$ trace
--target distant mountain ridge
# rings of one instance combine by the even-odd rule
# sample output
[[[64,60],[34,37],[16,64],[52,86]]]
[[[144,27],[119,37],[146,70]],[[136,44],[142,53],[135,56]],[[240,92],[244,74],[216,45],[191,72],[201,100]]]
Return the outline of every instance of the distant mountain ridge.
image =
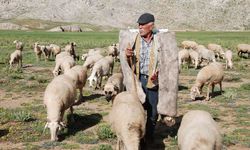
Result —
[[[115,28],[125,28],[129,27],[136,28],[137,24],[136,23],[137,18],[144,12],[149,12],[155,15],[157,28],[168,28],[171,30],[250,30],[250,0],[128,0],[124,1],[116,0],[0,0],[0,21],[11,19],[36,19],[57,22],[64,22],[85,23],[100,26],[107,26]]]

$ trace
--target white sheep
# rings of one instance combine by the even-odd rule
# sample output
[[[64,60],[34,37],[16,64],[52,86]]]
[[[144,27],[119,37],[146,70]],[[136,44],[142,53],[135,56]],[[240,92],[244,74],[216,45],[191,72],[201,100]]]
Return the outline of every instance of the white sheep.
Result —
[[[96,62],[102,59],[103,57],[104,56],[99,53],[94,53],[96,54],[92,54],[87,56],[85,61],[83,65],[84,66],[88,68],[92,68]]]
[[[93,82],[96,82],[96,86],[95,89],[100,88],[101,88],[102,81],[102,77],[105,76],[110,76],[110,73],[113,68],[114,63],[113,58],[112,56],[107,56],[103,58],[98,61],[94,64],[93,69],[91,74],[87,80],[89,81],[89,86],[92,87],[93,87]]]
[[[217,59],[220,58],[224,59],[224,55],[225,53],[222,47],[220,47],[222,46],[217,44],[211,43],[210,44],[209,43],[207,47],[208,49],[213,51],[215,55],[216,58],[217,56]]]
[[[191,110],[183,116],[180,127],[178,130],[178,135],[177,133],[178,141],[178,146],[180,150],[221,150],[222,148],[222,140],[219,128],[216,123],[208,112],[200,110]]]
[[[181,65],[185,63],[189,63],[190,62],[190,58],[189,51],[187,49],[183,49],[179,51],[178,54],[179,69],[180,71],[181,69]]]
[[[190,49],[190,48],[195,50],[197,48],[198,44],[194,41],[190,41],[186,40],[188,41],[182,41],[181,43],[181,47],[185,49]]]
[[[250,55],[250,44],[238,44],[237,47],[238,56],[241,56],[242,58],[242,53],[248,53],[248,58]]]
[[[200,61],[200,57],[198,52],[192,49],[189,49],[189,52],[188,50],[190,58],[192,62],[192,64],[196,65],[195,66],[195,69],[197,69]]]
[[[75,62],[73,58],[72,58],[68,52],[63,52],[59,53],[56,57],[56,61],[55,62],[56,64],[54,70],[53,69],[53,74],[54,76],[58,76],[61,72],[65,72],[74,66],[75,66]]]
[[[209,64],[211,62],[216,62],[215,56],[214,52],[208,49],[203,45],[198,45],[196,50],[199,54],[199,57],[201,61],[200,60],[200,65],[204,60],[208,62],[206,63]]]
[[[50,44],[49,46],[51,49],[53,55],[55,56],[61,52],[61,47],[55,44]]]
[[[51,141],[57,141],[58,139],[57,134],[58,136],[58,132],[63,126],[64,128],[63,119],[64,113],[69,107],[70,109],[71,114],[73,114],[73,106],[75,102],[77,92],[76,91],[76,86],[73,81],[69,76],[65,75],[61,75],[59,76],[54,78],[48,85],[45,90],[43,102],[46,107],[47,111],[47,122],[44,129],[48,128],[50,129],[51,137]]]
[[[76,88],[80,89],[79,90],[80,95],[79,96],[78,101],[83,101],[83,95],[82,91],[87,79],[87,68],[79,65],[77,65],[73,67],[65,72],[64,74],[72,78],[73,79],[76,86]]]
[[[76,52],[76,43],[75,42],[71,42],[71,43],[66,45],[64,49],[66,53],[67,51],[74,59],[75,61],[77,59]]]
[[[44,54],[45,60],[45,61],[49,60],[51,55],[52,51],[51,47],[42,45],[41,44],[40,48],[43,54]]]
[[[113,75],[109,77],[104,87],[104,92],[106,100],[109,101],[114,99],[116,95],[124,90],[123,81],[123,74],[121,73],[114,73]]]
[[[17,40],[13,41],[14,44],[16,44],[16,50],[20,50],[23,51],[24,45],[23,43]]]
[[[190,95],[192,100],[196,100],[195,99],[196,96],[201,94],[202,93],[202,89],[205,84],[209,85],[208,86],[207,91],[207,95],[205,100],[209,100],[210,99],[209,94],[210,90],[209,92],[210,87],[212,87],[212,95],[214,91],[214,87],[217,82],[220,86],[220,91],[222,94],[222,81],[224,76],[223,65],[217,62],[213,62],[201,69],[197,75],[195,83],[192,87],[191,90]]]
[[[140,139],[143,138],[145,133],[146,115],[141,103],[138,97],[135,93],[133,93],[126,91],[127,92],[122,92],[118,94],[115,98],[113,102],[112,108],[109,114],[109,121],[111,125],[112,130],[116,133],[117,137],[117,145],[116,149],[119,150],[138,150],[139,148]]]
[[[9,62],[10,68],[11,69],[12,68],[14,64],[18,64],[19,68],[23,67],[22,66],[22,51],[20,50],[16,50],[12,53],[11,53]]]
[[[93,55],[97,54],[101,54],[101,53],[100,49],[96,50],[97,49],[90,49],[89,48],[88,53],[86,53],[82,54],[81,60],[82,59],[84,61],[86,61],[87,57]]]
[[[233,67],[233,61],[232,63],[233,54],[231,50],[226,50],[225,54],[226,64],[226,69],[230,68],[231,70]]]
[[[108,46],[108,55],[110,55],[114,57],[116,62],[117,61],[118,61],[119,52],[117,47],[116,44],[111,44],[113,45]]]
[[[34,45],[34,50],[36,57],[36,59],[38,62],[41,58],[41,54],[43,53],[41,49],[41,47],[38,42],[35,42]]]

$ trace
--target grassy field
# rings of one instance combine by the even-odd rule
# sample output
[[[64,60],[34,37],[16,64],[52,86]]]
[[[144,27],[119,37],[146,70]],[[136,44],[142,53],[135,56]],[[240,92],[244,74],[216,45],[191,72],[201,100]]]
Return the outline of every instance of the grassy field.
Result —
[[[118,32],[92,32],[70,33],[58,33],[38,31],[0,31],[0,144],[0,149],[77,149],[100,150],[110,150],[115,148],[116,137],[106,120],[111,106],[104,98],[100,91],[95,91],[89,88],[87,84],[84,90],[84,98],[87,101],[75,107],[74,115],[75,123],[68,121],[68,127],[60,133],[60,142],[49,142],[50,136],[48,129],[43,134],[43,129],[46,122],[46,111],[42,104],[43,94],[46,87],[53,77],[52,72],[55,63],[53,59],[45,63],[43,56],[41,61],[37,62],[32,47],[33,44],[37,41],[42,44],[48,44],[52,43],[57,44],[63,47],[69,42],[73,41],[77,43],[77,54],[80,55],[85,52],[90,48],[101,47],[106,47],[111,44],[118,42]],[[221,44],[224,48],[231,49],[234,53],[233,57],[234,67],[232,70],[225,70],[225,77],[223,83],[223,91],[222,95],[218,94],[209,101],[190,101],[189,94],[189,90],[192,85],[199,70],[191,68],[189,70],[184,68],[180,74],[177,124],[170,128],[166,127],[159,123],[156,130],[156,140],[151,149],[161,150],[168,149],[177,149],[177,143],[176,134],[180,122],[178,120],[183,114],[192,109],[198,109],[205,110],[211,113],[220,127],[222,133],[224,149],[231,149],[235,150],[246,149],[250,149],[250,105],[249,101],[250,93],[250,60],[245,58],[241,58],[236,55],[236,46],[240,43],[249,43],[250,39],[250,32],[177,32],[176,35],[178,46],[182,40],[194,40],[201,44],[216,43]],[[14,40],[19,40],[25,43],[23,54],[23,63],[26,68],[10,70],[8,64],[9,55],[15,50]],[[119,64],[115,63],[115,72]],[[76,64],[84,64],[81,60]],[[216,85],[215,92],[220,89]],[[69,116],[65,115],[65,122]],[[220,61],[224,64],[224,60]]]

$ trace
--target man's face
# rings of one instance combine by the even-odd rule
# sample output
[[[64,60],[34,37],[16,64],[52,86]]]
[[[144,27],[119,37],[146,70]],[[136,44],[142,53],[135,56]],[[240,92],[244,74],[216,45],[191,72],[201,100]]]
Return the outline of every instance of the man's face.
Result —
[[[141,23],[138,24],[139,28],[140,35],[143,37],[146,37],[149,33],[150,35],[153,29],[154,25],[154,23],[152,22],[150,22],[146,24],[139,24]]]

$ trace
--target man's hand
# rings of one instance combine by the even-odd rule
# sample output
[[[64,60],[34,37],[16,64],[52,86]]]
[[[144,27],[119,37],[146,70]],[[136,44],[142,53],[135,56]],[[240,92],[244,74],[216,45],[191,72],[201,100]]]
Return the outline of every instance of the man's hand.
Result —
[[[132,57],[134,52],[133,53],[133,49],[131,48],[126,48],[125,51],[126,56],[128,57]]]

